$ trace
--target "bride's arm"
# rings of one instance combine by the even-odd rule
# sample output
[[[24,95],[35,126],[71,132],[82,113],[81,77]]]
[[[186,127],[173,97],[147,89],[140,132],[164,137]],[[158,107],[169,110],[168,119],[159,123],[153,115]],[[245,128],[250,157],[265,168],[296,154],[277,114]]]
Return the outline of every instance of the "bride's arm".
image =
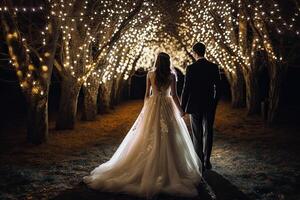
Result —
[[[171,90],[171,95],[179,111],[181,116],[183,116],[184,113],[180,105],[180,104],[177,92],[176,85],[176,79],[175,75],[172,75]]]
[[[149,98],[150,94],[150,90],[151,84],[150,80],[149,75],[150,72],[147,73],[146,82],[146,92],[145,93],[144,102]]]

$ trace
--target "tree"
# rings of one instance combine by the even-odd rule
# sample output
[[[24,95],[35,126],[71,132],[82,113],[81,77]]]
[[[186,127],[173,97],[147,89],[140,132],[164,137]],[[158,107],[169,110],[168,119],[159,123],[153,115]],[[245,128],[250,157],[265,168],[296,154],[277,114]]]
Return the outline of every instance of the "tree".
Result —
[[[223,1],[219,2],[212,0],[205,0],[203,1],[184,1],[181,6],[180,11],[182,16],[179,21],[179,35],[182,39],[184,44],[189,47],[196,41],[204,41],[207,45],[209,58],[216,61],[224,69],[231,86],[232,96],[232,103],[234,106],[243,105],[244,95],[246,92],[246,102],[248,113],[253,114],[258,112],[260,107],[260,101],[258,79],[258,72],[260,68],[257,64],[258,52],[265,51],[268,56],[268,64],[271,81],[270,80],[269,103],[269,123],[274,122],[279,103],[280,89],[284,75],[284,67],[282,64],[282,59],[279,52],[274,51],[275,42],[269,35],[271,33],[275,35],[275,32],[282,33],[283,29],[290,31],[295,31],[298,35],[300,30],[295,30],[295,16],[298,16],[298,11],[291,12],[294,16],[290,16],[285,19],[282,15],[278,2],[274,0],[270,1]],[[291,7],[297,3],[290,0]],[[292,19],[290,23],[287,19]]]
[[[101,59],[111,47],[118,38],[127,24],[136,13],[138,13],[143,2],[141,1],[132,9],[131,5],[135,5],[135,1],[124,2],[124,7],[108,2],[104,4],[100,1],[91,2],[87,1],[65,2],[58,15],[63,34],[62,41],[62,46],[60,54],[59,62],[56,62],[56,66],[61,75],[62,80],[61,89],[61,99],[59,109],[59,113],[56,124],[56,129],[73,129],[76,121],[77,103],[79,92],[83,84],[86,83],[88,78],[92,76],[96,76],[99,70],[101,74],[101,68],[97,71],[93,70],[98,66],[101,66]],[[84,90],[85,94],[84,119],[95,119],[96,98],[98,89],[97,82],[93,82],[93,86],[89,91],[86,87]],[[93,50],[95,46],[99,46],[99,50]],[[96,39],[96,36],[103,36],[99,39]],[[78,18],[71,17],[77,14]],[[114,12],[120,15],[113,15]],[[89,86],[90,84],[85,84]]]
[[[28,26],[28,29],[20,28],[18,27],[22,24],[22,20],[26,13],[18,12],[9,1],[4,1],[8,12],[1,13],[1,21],[4,28],[3,30],[6,36],[6,41],[11,59],[12,64],[15,68],[19,81],[20,86],[26,98],[28,107],[27,138],[30,143],[39,144],[47,141],[48,135],[48,96],[55,53],[58,37],[57,20],[47,17],[46,8],[42,7],[36,8],[41,12],[45,12],[46,15],[38,15],[41,16],[45,16],[41,19],[37,18],[41,21],[35,21],[32,23],[41,23],[45,28],[45,30],[35,30],[31,29],[32,25]],[[33,21],[34,17],[28,17]],[[47,8],[50,7],[46,3]]]
[[[108,104],[103,108],[108,107],[113,108],[118,103],[118,99],[116,95],[121,94],[122,86],[121,88],[121,83],[128,79],[127,69],[130,68],[131,64],[143,45],[145,41],[150,39],[156,34],[154,34],[160,19],[159,14],[152,11],[154,7],[147,2],[138,1],[140,2],[132,9],[121,23],[118,30],[111,36],[111,40],[100,48],[93,57],[94,63],[94,68],[84,85],[84,91],[87,95],[84,107],[84,120],[92,120],[96,118],[96,113],[92,108],[96,107],[98,93],[100,85],[101,89],[101,96],[106,99],[103,103]],[[108,48],[104,52],[104,48]],[[102,94],[105,90],[106,94]],[[93,101],[87,100],[89,99],[93,99]]]

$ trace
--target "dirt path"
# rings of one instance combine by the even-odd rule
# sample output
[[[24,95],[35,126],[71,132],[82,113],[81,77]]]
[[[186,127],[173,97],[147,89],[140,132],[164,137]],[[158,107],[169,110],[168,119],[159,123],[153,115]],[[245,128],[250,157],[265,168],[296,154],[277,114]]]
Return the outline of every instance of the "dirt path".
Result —
[[[24,142],[24,134],[23,129],[18,130],[14,129],[10,130],[0,138],[2,143],[0,157],[0,199],[47,199],[51,198],[60,199],[138,199],[130,196],[96,192],[88,189],[81,182],[83,176],[101,163],[109,159],[135,120],[142,106],[142,101],[132,101],[119,106],[109,114],[98,116],[97,121],[77,123],[76,129],[72,131],[57,131],[53,129],[55,124],[51,123],[49,143],[38,147],[29,145]],[[210,186],[203,184],[199,189],[201,193],[200,197],[195,199],[210,199],[215,195],[220,199],[228,200],[239,199],[282,199],[299,199],[299,193],[296,189],[299,184],[299,174],[296,169],[299,168],[298,149],[299,140],[295,140],[294,133],[298,131],[291,128],[289,134],[284,133],[285,129],[272,129],[264,128],[263,124],[257,118],[249,118],[245,116],[243,110],[231,110],[229,105],[223,102],[219,107],[216,122],[216,128],[215,141],[212,159],[214,169],[203,176]],[[173,197],[158,196],[154,199],[177,199]],[[287,149],[284,144],[289,144]]]
[[[99,192],[88,189],[82,182],[82,177],[87,175],[95,167],[109,159],[137,117],[142,107],[142,101],[132,101],[119,106],[108,114],[102,116],[98,116],[97,120],[93,122],[82,122],[78,123],[75,130],[69,131],[58,131],[54,130],[54,124],[51,122],[51,127],[49,142],[40,146],[29,145],[25,143],[24,132],[23,128],[7,130],[6,135],[1,135],[1,143],[6,144],[1,146],[1,150],[0,159],[1,163],[0,168],[0,199],[59,199],[63,200],[68,199],[104,199],[119,199],[126,200],[139,199],[134,197],[125,195]],[[211,190],[204,181],[199,188],[200,196],[192,199],[210,199],[213,194]],[[176,197],[166,196],[159,195],[154,199],[171,199],[176,200]]]
[[[252,199],[256,199],[281,200],[285,199],[290,200],[296,200],[300,199],[299,185],[300,181],[300,161],[299,157],[300,151],[300,140],[299,136],[300,130],[300,125],[293,123],[270,128],[265,126],[259,116],[254,116],[250,117],[246,115],[246,111],[242,109],[232,109],[229,104],[222,103],[218,108],[216,120],[216,126],[215,141],[212,158],[214,166],[214,170],[223,176],[245,193]]]

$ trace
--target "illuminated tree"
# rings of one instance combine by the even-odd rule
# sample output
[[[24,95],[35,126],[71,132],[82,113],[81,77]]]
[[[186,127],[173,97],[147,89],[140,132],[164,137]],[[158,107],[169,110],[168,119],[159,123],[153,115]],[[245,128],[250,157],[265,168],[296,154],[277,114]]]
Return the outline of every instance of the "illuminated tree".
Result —
[[[49,9],[49,5],[45,2],[44,7],[19,7],[12,5],[9,1],[5,1],[4,3],[5,7],[1,7],[1,20],[8,48],[8,52],[10,56],[12,65],[15,69],[18,77],[20,86],[26,98],[28,107],[27,128],[27,137],[28,141],[35,144],[39,144],[46,141],[48,136],[48,98],[49,88],[54,60],[54,56],[57,44],[58,36],[58,30],[56,20],[48,17],[47,9]],[[34,28],[37,24],[45,28],[39,29]]]
[[[62,33],[62,46],[59,58],[55,65],[60,73],[62,79],[61,90],[61,97],[59,109],[59,113],[56,124],[57,129],[73,129],[75,124],[77,109],[77,103],[79,92],[82,86],[86,81],[88,77],[93,76],[98,77],[98,74],[101,73],[101,68],[97,71],[93,70],[97,67],[102,65],[102,59],[118,39],[122,32],[129,22],[139,11],[142,5],[143,1],[138,1],[138,4],[133,1],[119,1],[115,2],[105,1],[67,1],[60,1],[60,4],[53,4],[52,7],[60,10],[52,15],[59,18]],[[85,89],[85,102],[95,102],[95,98],[90,95],[93,91],[98,91],[97,83],[95,83],[89,90]],[[94,110],[94,107],[89,110]]]
[[[217,1],[203,1],[198,3],[194,2],[184,2],[181,8],[182,15],[179,30],[179,36],[189,48],[197,41],[201,41],[207,44],[208,49],[207,52],[207,57],[220,65],[224,69],[226,76],[230,83],[231,87],[232,105],[235,107],[243,106],[244,102],[244,78],[242,74],[242,66],[246,64],[244,60],[237,59],[236,52],[238,48],[237,39],[236,35],[234,34],[233,23],[233,12],[230,4],[223,1],[217,3]]]
[[[154,7],[150,0],[149,2],[145,1],[143,5],[141,0],[138,8],[130,12],[125,21],[120,25],[121,29],[113,35],[113,40],[108,44],[105,52],[104,52],[98,53],[94,57],[94,67],[83,86],[83,90],[85,94],[83,118],[87,120],[91,120],[95,119],[97,113],[95,111],[97,107],[97,100],[99,88],[100,86],[101,93],[100,100],[105,99],[104,103],[107,105],[103,107],[108,107],[112,108],[118,101],[118,95],[122,93],[122,86],[127,84],[127,80],[130,74],[127,70],[132,71],[132,66],[134,63],[135,58],[141,51],[143,47],[143,43],[155,36],[156,31],[158,28],[157,24],[159,23],[159,12],[152,11]]]
[[[260,101],[257,76],[260,68],[257,64],[258,52],[266,52],[270,77],[269,106],[269,122],[274,121],[279,101],[280,86],[282,82],[283,72],[282,58],[279,51],[274,51],[274,43],[270,35],[275,35],[275,30],[280,34],[283,28],[299,33],[294,27],[295,16],[298,16],[299,10],[292,11],[293,15],[289,23],[283,20],[277,1],[250,1],[232,0],[222,1],[204,0],[202,1],[184,1],[180,9],[182,16],[180,20],[179,35],[183,41],[189,48],[195,41],[202,41],[206,43],[208,47],[208,57],[218,63],[225,71],[227,77],[231,85],[231,89],[233,104],[235,106],[243,105],[244,94],[246,91],[246,103],[249,114],[256,113],[259,109]],[[244,93],[244,84],[246,90]]]
[[[78,95],[82,88],[84,96],[82,120],[94,120],[99,111],[103,112],[120,102],[122,94],[130,85],[130,78],[137,68],[152,69],[156,55],[160,51],[165,51],[171,55],[173,66],[182,70],[194,60],[191,54],[192,45],[199,40],[207,45],[207,58],[219,64],[223,69],[230,84],[233,107],[241,107],[246,105],[249,115],[260,111],[261,100],[268,104],[268,119],[270,123],[274,121],[278,108],[281,89],[286,67],[285,63],[287,58],[283,50],[285,34],[300,35],[296,25],[296,19],[299,15],[299,2],[292,0],[284,1],[286,6],[280,4],[275,0],[266,1],[258,0],[253,1],[247,0],[186,0],[173,2],[165,1],[137,0],[117,0],[113,1],[103,0],[43,0],[39,6],[30,1],[15,3],[6,0],[0,5],[1,23],[11,62],[18,76],[20,85],[28,103],[28,138],[30,142],[39,143],[46,141],[48,133],[48,96],[53,64],[58,72],[61,80],[61,95],[58,115],[56,125],[57,129],[73,129],[76,120]],[[264,65],[266,66],[270,80],[267,100],[262,98],[259,93],[259,82],[258,78]],[[281,11],[286,7],[291,9],[287,11]]]

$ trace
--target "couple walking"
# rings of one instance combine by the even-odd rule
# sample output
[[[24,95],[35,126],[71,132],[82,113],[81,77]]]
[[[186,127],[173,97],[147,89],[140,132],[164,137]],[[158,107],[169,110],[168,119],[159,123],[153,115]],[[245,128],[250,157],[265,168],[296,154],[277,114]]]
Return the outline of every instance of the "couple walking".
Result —
[[[205,58],[205,45],[202,43],[196,43],[193,47],[193,53],[196,61],[186,69],[186,76],[180,104],[176,89],[176,75],[171,69],[170,55],[163,53],[159,53],[155,65],[155,69],[147,73],[147,79],[145,99],[143,108],[137,119],[110,160],[102,164],[93,170],[89,176],[84,177],[84,181],[90,188],[113,192],[120,192],[133,194],[138,196],[151,197],[159,193],[166,193],[178,196],[195,196],[198,194],[197,189],[197,185],[201,179],[204,170],[213,168],[210,161],[213,139],[213,127],[214,119],[219,93],[219,87],[220,78],[218,66],[212,63]],[[190,118],[192,130],[191,136],[182,117],[187,114],[190,114]]]

